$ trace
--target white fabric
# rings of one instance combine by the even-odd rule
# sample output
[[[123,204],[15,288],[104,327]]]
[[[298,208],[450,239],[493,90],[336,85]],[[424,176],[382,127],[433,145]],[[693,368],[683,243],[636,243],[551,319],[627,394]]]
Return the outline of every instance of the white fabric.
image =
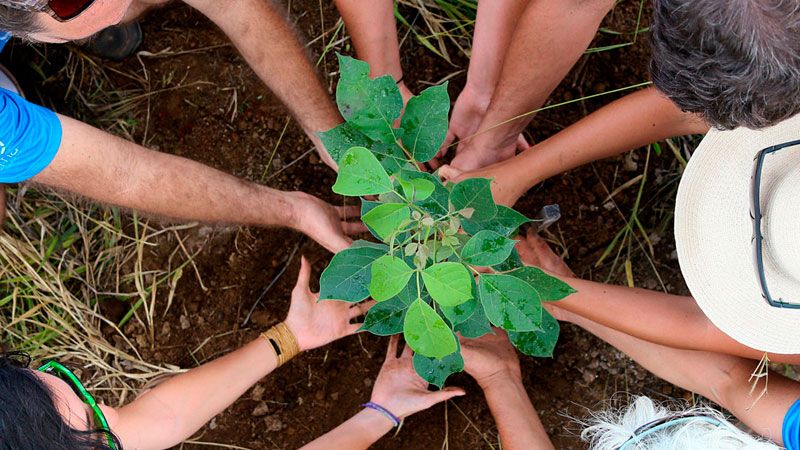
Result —
[[[683,175],[677,197],[675,217],[675,236],[681,269],[692,294],[703,311],[716,326],[737,341],[761,351],[788,354],[800,353],[800,310],[770,307],[761,295],[753,254],[753,224],[750,212],[750,187],[755,155],[763,148],[800,138],[800,114],[773,127],[757,131],[746,129],[727,131],[711,130],[695,151]],[[772,298],[800,304],[800,145],[780,150],[766,157],[763,170],[761,199],[765,273]]]

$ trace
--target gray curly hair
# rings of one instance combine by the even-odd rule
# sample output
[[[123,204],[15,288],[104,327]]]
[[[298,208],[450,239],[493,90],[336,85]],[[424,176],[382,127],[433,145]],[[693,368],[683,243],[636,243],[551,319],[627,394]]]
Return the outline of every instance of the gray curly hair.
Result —
[[[800,3],[796,0],[656,0],[651,38],[653,55],[650,67],[654,84],[683,110],[701,115],[704,119],[717,128],[730,129],[741,126],[755,129],[773,125],[800,112]]]
[[[0,31],[6,31],[19,38],[28,39],[30,34],[41,30],[41,26],[36,19],[37,13],[37,8],[40,8],[43,2],[38,0],[0,0]]]

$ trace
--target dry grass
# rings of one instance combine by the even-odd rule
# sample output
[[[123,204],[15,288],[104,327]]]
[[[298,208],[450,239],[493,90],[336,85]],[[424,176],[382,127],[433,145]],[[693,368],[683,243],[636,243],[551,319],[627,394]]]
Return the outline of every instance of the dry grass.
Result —
[[[145,272],[140,264],[143,247],[156,245],[155,238],[173,229],[164,227],[152,233],[132,235],[125,232],[126,227],[141,230],[149,227],[146,221],[122,216],[116,209],[102,208],[68,200],[57,193],[24,188],[10,191],[7,229],[0,237],[0,324],[5,349],[25,350],[36,360],[56,358],[78,369],[87,385],[113,403],[121,403],[144,382],[165,373],[175,373],[179,368],[153,365],[143,359],[136,344],[126,337],[119,325],[102,314],[101,307],[105,302],[124,302],[132,305],[131,316],[152,330],[152,317],[137,313],[133,299],[154,297],[158,289],[172,290],[178,278],[173,275],[187,263]],[[140,284],[134,280],[147,280]]]

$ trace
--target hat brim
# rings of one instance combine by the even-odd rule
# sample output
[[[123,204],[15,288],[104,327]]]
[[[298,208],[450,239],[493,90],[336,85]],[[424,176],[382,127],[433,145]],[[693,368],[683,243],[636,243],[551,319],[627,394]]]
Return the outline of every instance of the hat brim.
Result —
[[[754,157],[761,149],[800,137],[800,115],[778,125],[762,130],[737,129],[730,131],[711,130],[695,151],[682,177],[677,196],[675,216],[675,234],[678,257],[683,275],[692,294],[702,310],[715,326],[740,343],[761,351],[783,354],[800,354],[800,310],[777,308],[768,305],[762,297],[754,262],[752,245],[753,225],[750,213],[750,188]],[[793,300],[800,302],[800,291]]]

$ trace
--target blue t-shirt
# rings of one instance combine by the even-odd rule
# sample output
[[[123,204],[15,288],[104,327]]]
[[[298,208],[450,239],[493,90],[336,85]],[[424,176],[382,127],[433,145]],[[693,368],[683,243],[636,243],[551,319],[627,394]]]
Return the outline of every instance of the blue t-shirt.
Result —
[[[0,52],[1,52],[6,44],[11,38],[11,33],[0,30]]]
[[[788,450],[800,450],[800,400],[797,400],[790,408],[786,414],[783,422],[782,435],[784,447]]]
[[[62,135],[62,127],[60,121],[55,113],[47,109],[29,102],[10,91],[0,88],[0,183],[14,183],[26,180],[35,176],[51,163],[55,156],[61,143]]]

